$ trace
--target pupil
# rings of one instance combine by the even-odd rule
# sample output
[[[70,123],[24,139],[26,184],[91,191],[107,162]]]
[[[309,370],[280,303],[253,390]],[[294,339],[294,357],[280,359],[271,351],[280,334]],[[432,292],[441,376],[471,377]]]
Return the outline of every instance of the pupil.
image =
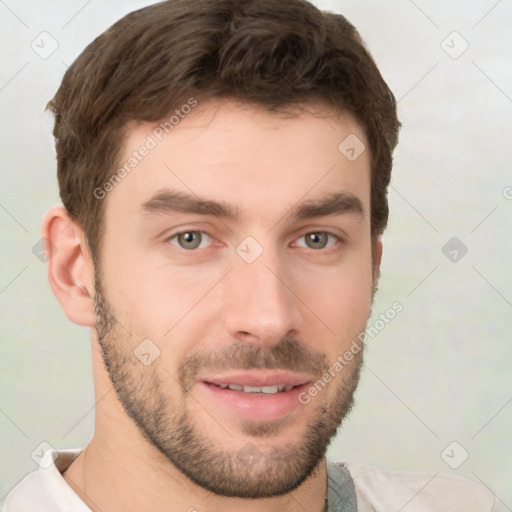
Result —
[[[200,245],[201,241],[201,235],[197,232],[187,232],[180,235],[180,243],[184,249],[195,249]]]
[[[308,245],[313,248],[322,248],[326,246],[327,242],[327,237],[325,233],[311,233],[308,237],[309,242]]]

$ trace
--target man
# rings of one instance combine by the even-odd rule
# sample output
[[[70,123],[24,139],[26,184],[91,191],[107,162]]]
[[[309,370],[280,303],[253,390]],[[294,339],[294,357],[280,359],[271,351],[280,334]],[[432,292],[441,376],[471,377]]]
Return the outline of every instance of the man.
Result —
[[[363,358],[364,333],[378,279],[388,209],[386,195],[399,126],[394,99],[354,28],[341,16],[322,12],[302,0],[170,0],[127,15],[87,47],[67,72],[50,108],[54,112],[59,185],[64,207],[51,208],[43,220],[50,286],[70,321],[91,328],[97,426],[91,441],[83,450],[47,451],[38,471],[26,477],[4,500],[2,511],[235,511],[373,511],[408,510],[490,511],[494,497],[478,484],[450,475],[388,471],[356,463],[326,462],[325,452],[343,418],[350,412]]]

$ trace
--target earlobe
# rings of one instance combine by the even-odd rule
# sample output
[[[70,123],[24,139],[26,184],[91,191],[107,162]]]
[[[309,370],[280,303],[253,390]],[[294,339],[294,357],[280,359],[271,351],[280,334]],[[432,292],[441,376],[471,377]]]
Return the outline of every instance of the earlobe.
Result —
[[[65,208],[58,206],[50,209],[45,215],[42,222],[42,234],[47,264],[48,279],[53,292],[67,317],[76,324],[91,327],[95,326],[95,320],[93,300],[94,290],[94,267],[85,240],[85,236],[80,226],[71,220]]]

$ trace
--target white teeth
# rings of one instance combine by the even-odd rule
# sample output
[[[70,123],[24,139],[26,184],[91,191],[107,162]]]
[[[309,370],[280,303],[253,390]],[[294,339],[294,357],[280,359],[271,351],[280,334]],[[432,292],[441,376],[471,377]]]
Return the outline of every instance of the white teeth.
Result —
[[[282,390],[279,390],[279,386],[275,385],[273,386],[265,386],[261,387],[261,392],[267,394],[274,394]]]
[[[223,389],[229,388],[229,389],[238,391],[242,391],[246,393],[256,393],[271,394],[275,394],[279,392],[287,391],[291,390],[295,386],[291,385],[286,385],[260,386],[250,386],[246,385],[242,386],[233,384],[222,383],[217,385]]]
[[[261,391],[261,387],[249,386],[244,385],[243,387],[243,391],[247,393],[260,393]]]

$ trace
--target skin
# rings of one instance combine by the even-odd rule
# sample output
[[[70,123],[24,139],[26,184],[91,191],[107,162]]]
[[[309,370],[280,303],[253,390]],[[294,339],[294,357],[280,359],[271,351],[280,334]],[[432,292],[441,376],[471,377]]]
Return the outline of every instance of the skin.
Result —
[[[373,258],[370,231],[370,155],[368,149],[352,162],[338,151],[338,144],[353,133],[369,147],[362,127],[349,115],[336,115],[325,108],[323,116],[302,112],[290,118],[227,101],[199,105],[136,166],[106,197],[105,232],[101,256],[101,272],[96,272],[80,225],[70,221],[63,207],[53,207],[43,219],[43,235],[58,249],[47,256],[50,285],[71,322],[90,327],[96,402],[96,424],[93,438],[63,477],[92,510],[129,512],[146,509],[149,496],[153,512],[177,510],[224,511],[323,511],[326,491],[326,470],[323,455],[305,476],[284,460],[304,444],[308,426],[325,427],[326,443],[349,408],[362,358],[355,358],[307,404],[299,403],[289,414],[271,421],[242,418],[207,393],[200,379],[222,374],[228,369],[250,367],[248,356],[258,354],[265,359],[259,370],[269,376],[279,368],[293,368],[313,382],[343,354],[367,325],[382,252],[381,240],[375,241]],[[222,454],[222,460],[229,460],[246,490],[257,482],[282,484],[282,493],[276,490],[259,499],[228,496],[213,492],[189,478],[143,433],[129,413],[131,407],[145,412],[148,426],[159,411],[169,429],[185,417],[195,434],[206,446],[205,453]],[[209,214],[174,212],[145,215],[140,209],[156,192],[167,189],[225,203],[239,210],[239,219],[225,219]],[[299,219],[292,217],[297,205],[339,192],[358,198],[363,210]],[[154,126],[141,123],[132,126],[124,145],[123,163],[147,138]],[[147,367],[133,356],[133,351],[147,337],[159,348],[159,357]],[[184,250],[175,235],[183,230],[208,232],[198,250]],[[247,263],[235,250],[250,235],[263,251],[253,263]],[[326,248],[308,247],[305,234],[331,232]],[[237,466],[237,456],[249,449],[258,456],[254,464]],[[285,339],[294,339],[297,347],[279,355]],[[298,476],[294,488],[282,475],[288,472]],[[199,364],[184,373],[184,362],[195,361]],[[205,461],[204,478],[213,475]],[[103,358],[110,359],[110,375]]]

